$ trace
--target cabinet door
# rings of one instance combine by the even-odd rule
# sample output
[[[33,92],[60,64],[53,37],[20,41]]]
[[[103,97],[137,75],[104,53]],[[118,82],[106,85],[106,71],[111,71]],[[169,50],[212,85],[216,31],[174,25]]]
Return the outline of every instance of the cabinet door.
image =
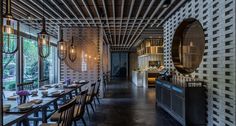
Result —
[[[163,87],[162,90],[162,99],[163,97],[162,101],[165,106],[169,108],[170,108],[171,102],[171,90],[165,87]]]
[[[156,96],[157,102],[162,103],[162,86],[161,86],[157,84],[156,85]]]
[[[175,115],[176,113],[179,117],[184,118],[184,108],[185,102],[184,98],[177,95],[178,94],[173,93],[172,96],[172,109],[175,113]]]

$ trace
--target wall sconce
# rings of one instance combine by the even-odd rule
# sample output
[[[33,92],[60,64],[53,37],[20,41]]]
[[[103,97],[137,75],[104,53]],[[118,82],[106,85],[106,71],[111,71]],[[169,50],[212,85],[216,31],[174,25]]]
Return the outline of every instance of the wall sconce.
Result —
[[[74,62],[76,60],[77,54],[76,56],[75,46],[73,41],[73,37],[72,35],[72,40],[70,41],[72,41],[70,46],[69,49],[69,59],[72,61],[70,62]]]
[[[67,46],[66,41],[63,40],[63,31],[60,27],[59,29],[60,35],[60,40],[58,42],[57,48],[58,58],[61,60],[65,60],[67,56]]]

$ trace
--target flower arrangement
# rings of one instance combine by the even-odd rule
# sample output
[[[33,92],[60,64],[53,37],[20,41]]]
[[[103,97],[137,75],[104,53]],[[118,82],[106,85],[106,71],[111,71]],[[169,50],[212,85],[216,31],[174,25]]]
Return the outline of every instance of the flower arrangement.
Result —
[[[28,91],[24,90],[19,90],[21,91],[17,91],[16,94],[20,96],[18,100],[18,103],[21,104],[28,102],[27,101],[28,96],[30,93]]]
[[[26,96],[30,94],[28,91],[24,90],[19,90],[21,91],[17,91],[16,94],[20,96]]]

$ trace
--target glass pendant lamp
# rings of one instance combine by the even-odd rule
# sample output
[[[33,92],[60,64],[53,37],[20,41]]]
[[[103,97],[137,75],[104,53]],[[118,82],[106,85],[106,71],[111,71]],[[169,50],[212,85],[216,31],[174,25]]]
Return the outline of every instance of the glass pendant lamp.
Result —
[[[60,27],[59,29],[60,35],[60,40],[58,41],[57,50],[58,54],[58,58],[63,61],[64,60],[66,59],[67,55],[67,48],[66,41],[63,40],[63,31]]]
[[[77,56],[76,57],[75,47],[74,43],[73,36],[72,37],[71,44],[69,48],[69,58],[71,62],[74,62],[75,61]]]
[[[11,54],[15,53],[18,49],[17,32],[18,34],[18,21],[13,18],[11,11],[11,0],[7,0],[6,3],[6,12],[3,16],[3,29],[2,27],[3,31],[3,53],[10,54]]]
[[[45,19],[44,16],[42,20],[43,22],[42,26],[43,25],[42,31],[39,33],[38,34],[38,52],[40,57],[45,58],[49,56],[50,52],[50,37],[48,33],[46,31],[46,26]]]

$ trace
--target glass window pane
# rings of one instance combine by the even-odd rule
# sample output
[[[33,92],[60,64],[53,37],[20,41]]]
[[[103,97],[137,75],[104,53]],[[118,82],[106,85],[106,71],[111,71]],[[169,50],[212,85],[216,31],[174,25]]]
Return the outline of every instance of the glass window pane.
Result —
[[[36,86],[38,83],[38,60],[39,62],[38,57],[38,51],[37,42],[33,40],[24,38],[23,41],[23,49],[24,71],[23,80],[24,78],[23,82],[34,81]]]
[[[16,90],[16,53],[14,54],[7,54],[3,53],[3,83],[5,90]]]
[[[50,54],[47,58],[43,59],[43,68],[42,73],[43,71],[43,78],[41,79],[49,79],[49,83],[55,83],[59,82],[56,80],[58,80],[57,76],[58,70],[57,71],[58,64],[57,51],[57,47],[53,46],[51,46],[50,49]]]
[[[51,46],[50,54],[48,58],[47,57],[48,64],[47,64],[48,66],[46,67],[49,67],[44,69],[47,70],[48,68],[48,73],[47,73],[49,78],[49,82],[52,83],[57,83],[58,78],[57,77],[58,74],[57,73],[58,62],[56,61],[58,61],[57,54],[57,48],[55,46]]]

